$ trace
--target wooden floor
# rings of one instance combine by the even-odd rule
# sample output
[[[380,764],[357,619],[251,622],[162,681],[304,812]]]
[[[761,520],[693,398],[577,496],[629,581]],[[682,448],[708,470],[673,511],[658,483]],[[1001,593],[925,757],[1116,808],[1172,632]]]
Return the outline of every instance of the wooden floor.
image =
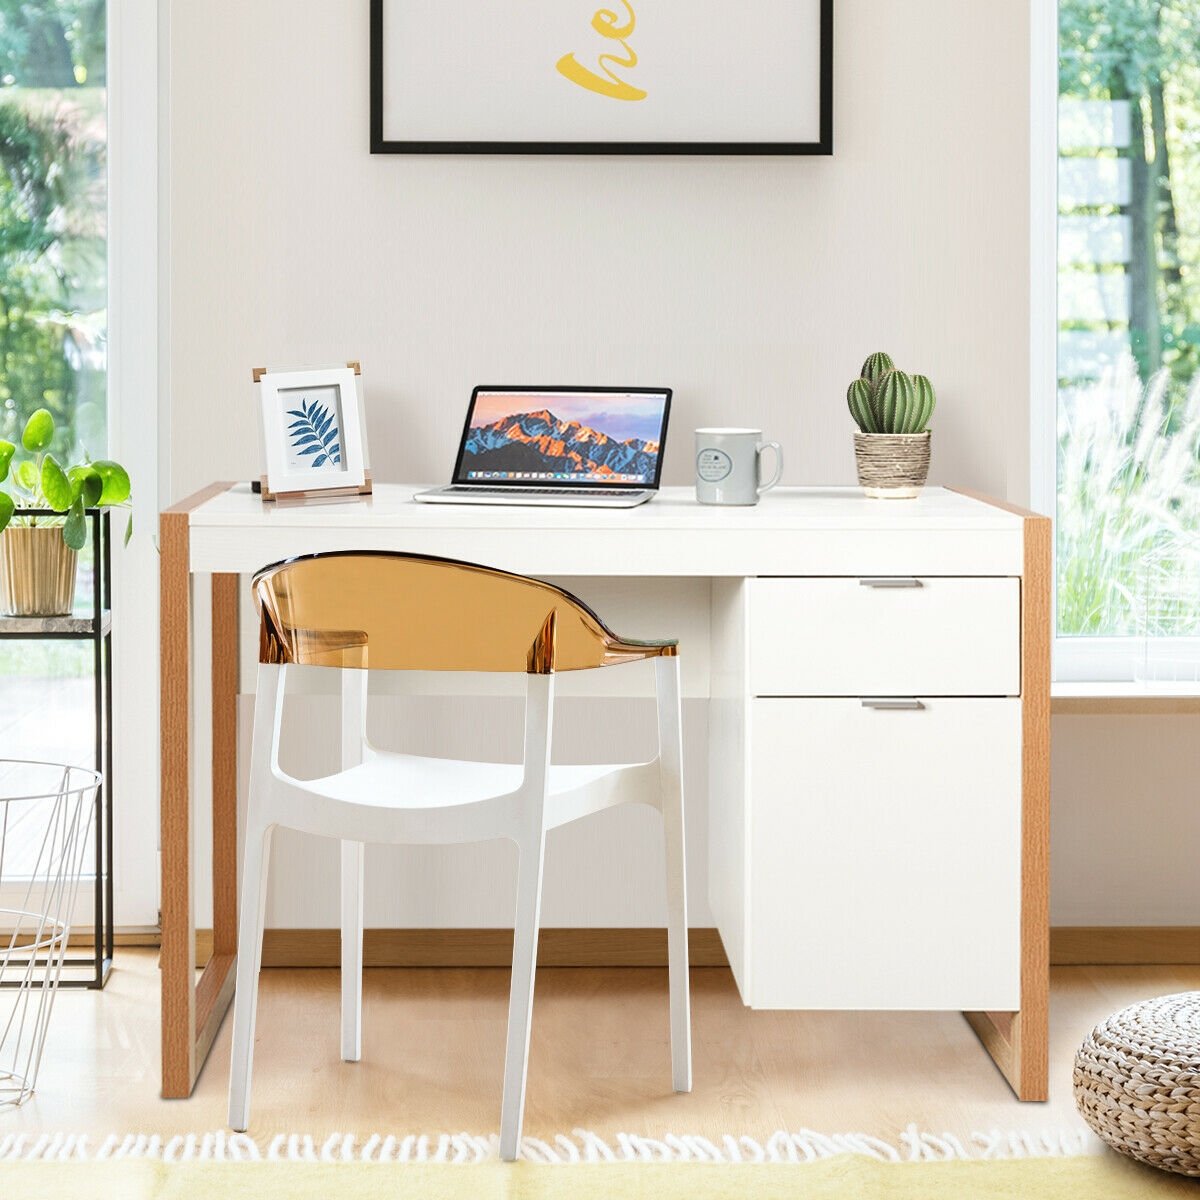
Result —
[[[972,1131],[1081,1128],[1071,1100],[1071,1064],[1075,1048],[1097,1019],[1137,999],[1200,987],[1200,967],[1069,967],[1053,971],[1050,1103],[1019,1105],[959,1014],[770,1013],[745,1010],[726,969],[697,969],[692,974],[695,1090],[685,1097],[670,1093],[666,972],[655,969],[559,969],[539,971],[525,1132],[542,1137],[583,1127],[608,1136],[618,1132],[768,1135],[778,1129],[869,1133],[892,1140],[908,1124],[967,1137]],[[332,970],[268,969],[262,977],[251,1133],[489,1133],[498,1127],[508,973],[499,969],[367,970],[365,983],[364,1062],[344,1065],[338,1058],[338,973]],[[157,952],[123,950],[104,993],[60,992],[37,1096],[22,1109],[3,1115],[0,1133],[28,1131],[183,1133],[224,1129],[231,1028],[227,1019],[192,1100],[160,1101]]]

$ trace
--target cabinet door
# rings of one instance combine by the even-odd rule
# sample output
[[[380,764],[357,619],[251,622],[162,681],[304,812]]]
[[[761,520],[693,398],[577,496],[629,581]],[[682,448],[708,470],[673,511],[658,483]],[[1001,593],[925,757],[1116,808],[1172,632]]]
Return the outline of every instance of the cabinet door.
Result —
[[[1018,699],[931,699],[909,709],[871,707],[857,699],[758,699],[752,705],[749,1003],[759,1008],[1016,1010],[1019,1006],[1021,726]]]

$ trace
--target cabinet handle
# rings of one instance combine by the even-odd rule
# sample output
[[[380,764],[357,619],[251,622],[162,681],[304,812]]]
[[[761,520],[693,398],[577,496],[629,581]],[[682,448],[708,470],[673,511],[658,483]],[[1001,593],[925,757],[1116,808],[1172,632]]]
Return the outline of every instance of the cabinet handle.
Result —
[[[877,589],[910,589],[921,588],[925,585],[920,579],[909,577],[876,577],[872,578],[863,578],[859,580],[860,586]]]
[[[862,698],[861,702],[862,708],[881,710],[904,710],[909,711],[924,710],[926,706],[923,701],[913,698]]]

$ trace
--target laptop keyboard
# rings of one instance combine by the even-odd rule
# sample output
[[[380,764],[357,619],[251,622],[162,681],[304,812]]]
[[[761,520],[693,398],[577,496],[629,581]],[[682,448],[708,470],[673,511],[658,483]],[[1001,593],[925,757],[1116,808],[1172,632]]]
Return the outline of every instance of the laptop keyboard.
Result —
[[[627,497],[633,493],[630,489],[599,489],[573,490],[560,488],[512,487],[496,487],[451,485],[446,491],[477,495],[481,494],[502,496],[523,495],[531,495],[564,497],[579,496],[612,498]]]

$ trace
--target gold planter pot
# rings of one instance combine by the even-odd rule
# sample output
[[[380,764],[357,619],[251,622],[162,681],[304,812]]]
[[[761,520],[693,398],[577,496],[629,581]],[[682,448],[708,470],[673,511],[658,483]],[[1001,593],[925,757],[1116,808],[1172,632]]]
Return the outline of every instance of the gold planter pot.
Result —
[[[886,499],[910,499],[918,496],[927,479],[931,456],[931,433],[927,431],[920,434],[883,434],[855,433],[855,455],[859,482],[868,497]]]
[[[76,580],[77,552],[65,545],[61,526],[42,526],[26,527],[11,525],[0,534],[0,612],[9,616],[47,616],[68,615],[72,610]]]

